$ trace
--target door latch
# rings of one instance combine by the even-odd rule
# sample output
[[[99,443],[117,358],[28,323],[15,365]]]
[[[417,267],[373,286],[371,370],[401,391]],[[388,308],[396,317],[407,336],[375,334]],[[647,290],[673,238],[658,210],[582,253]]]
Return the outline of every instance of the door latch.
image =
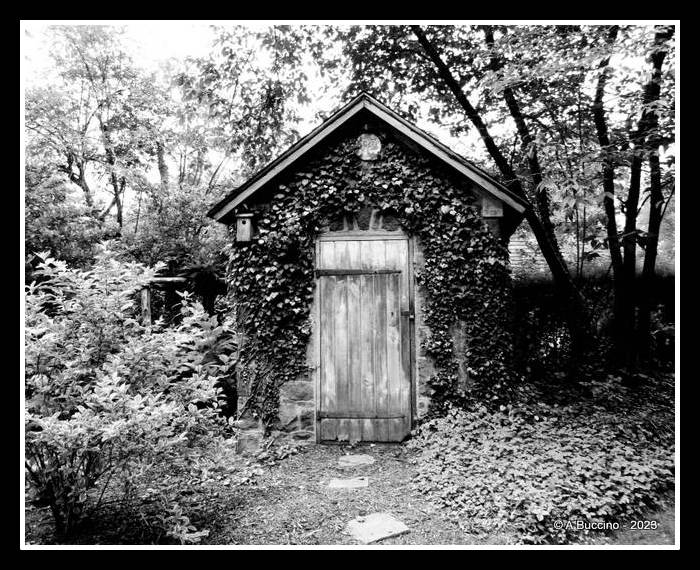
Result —
[[[407,316],[410,319],[408,320],[413,320],[415,319],[415,315],[409,310],[403,310],[402,312],[401,310],[401,315],[405,317]]]

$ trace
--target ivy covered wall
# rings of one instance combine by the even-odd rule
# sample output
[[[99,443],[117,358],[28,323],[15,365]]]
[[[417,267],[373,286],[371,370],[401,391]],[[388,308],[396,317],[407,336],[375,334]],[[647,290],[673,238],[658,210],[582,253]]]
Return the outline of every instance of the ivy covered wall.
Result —
[[[240,373],[239,388],[245,413],[260,421],[266,431],[284,430],[303,440],[313,435],[313,353],[309,350],[312,331],[311,313],[314,296],[314,254],[316,237],[323,232],[377,227],[405,232],[414,238],[418,342],[417,350],[418,378],[417,395],[420,412],[438,413],[449,400],[467,406],[473,399],[498,405],[506,400],[514,377],[511,370],[510,293],[506,243],[496,235],[494,220],[487,222],[480,215],[480,190],[435,159],[420,151],[384,125],[358,118],[316,147],[303,163],[296,163],[292,172],[283,173],[273,185],[255,195],[255,201],[244,203],[239,211],[252,211],[255,231],[251,242],[235,242],[234,230],[228,248],[229,293],[248,337],[242,351],[251,355],[249,367]],[[359,159],[357,137],[365,130],[377,135],[383,144],[377,160],[370,161]]]

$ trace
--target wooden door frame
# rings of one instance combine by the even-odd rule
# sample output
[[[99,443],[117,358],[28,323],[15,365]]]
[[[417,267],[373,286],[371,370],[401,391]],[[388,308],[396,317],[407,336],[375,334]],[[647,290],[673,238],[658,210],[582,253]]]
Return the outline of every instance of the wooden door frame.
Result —
[[[320,234],[316,237],[314,248],[314,270],[318,269],[318,262],[320,251],[320,241],[363,241],[402,240],[407,242],[407,256],[406,265],[408,288],[407,294],[410,315],[408,320],[409,370],[410,395],[409,410],[409,429],[413,428],[414,420],[417,416],[417,389],[416,382],[417,376],[416,340],[414,263],[415,245],[415,238],[402,231],[376,230],[352,230],[348,231],[331,231]],[[315,339],[313,348],[314,356],[313,366],[314,372],[314,426],[316,443],[321,443],[320,415],[321,389],[321,372],[320,368],[321,360],[320,297],[319,277],[314,272],[314,309],[312,313],[312,323]]]

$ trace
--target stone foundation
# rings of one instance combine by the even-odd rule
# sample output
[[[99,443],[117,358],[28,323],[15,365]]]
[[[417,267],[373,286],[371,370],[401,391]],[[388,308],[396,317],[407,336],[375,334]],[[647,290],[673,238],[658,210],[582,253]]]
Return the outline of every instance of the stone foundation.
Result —
[[[241,453],[254,452],[259,448],[262,441],[264,432],[260,420],[255,418],[248,412],[242,417],[235,421],[232,425],[238,430],[236,452]],[[239,396],[238,401],[238,410],[242,409],[248,396]]]
[[[292,439],[299,441],[315,441],[314,432],[315,415],[314,406],[314,388],[312,380],[291,381],[280,387],[279,418],[277,428],[280,436],[288,436]]]

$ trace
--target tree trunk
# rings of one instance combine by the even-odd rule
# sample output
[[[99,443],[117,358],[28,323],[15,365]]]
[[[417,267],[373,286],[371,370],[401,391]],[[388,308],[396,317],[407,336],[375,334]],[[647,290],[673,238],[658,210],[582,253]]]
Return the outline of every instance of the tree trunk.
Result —
[[[532,229],[541,251],[552,273],[558,292],[566,311],[568,325],[575,351],[582,354],[591,341],[590,319],[580,292],[576,287],[564,262],[557,243],[551,239],[553,226],[547,229],[547,225],[537,215],[532,207],[527,207],[525,217]],[[520,181],[505,157],[496,144],[479,114],[471,104],[435,47],[427,38],[420,26],[410,26],[428,56],[437,69],[440,76],[453,94],[469,119],[479,133],[488,151],[504,178],[505,185],[512,191],[527,200],[527,197]],[[549,206],[547,201],[543,200],[538,205],[541,212],[548,215]],[[541,180],[541,171],[536,170],[532,177],[539,175]]]
[[[541,224],[547,238],[552,245],[561,265],[566,267],[556,236],[555,228],[552,222],[549,196],[546,188],[542,187],[543,176],[537,153],[535,142],[525,121],[513,89],[507,85],[503,91],[504,100],[514,122],[521,141],[521,146],[526,157],[534,191],[536,204]],[[491,54],[489,67],[492,71],[496,72],[502,68],[502,62],[495,52],[495,44],[492,26],[483,26],[485,42]]]
[[[117,222],[120,229],[121,230],[123,226],[123,212],[124,196],[126,181],[124,177],[122,177],[116,186],[115,197],[116,197],[117,217]]]
[[[641,171],[645,156],[656,150],[650,140],[656,140],[658,123],[656,112],[649,109],[649,105],[659,100],[662,64],[667,52],[666,41],[673,36],[673,27],[656,26],[653,50],[651,54],[652,72],[650,79],[643,87],[642,104],[642,115],[637,128],[630,138],[634,146],[630,169],[630,185],[625,208],[625,226],[623,238],[623,249],[624,253],[623,268],[624,292],[621,312],[624,364],[629,373],[633,373],[639,363],[641,345],[648,342],[652,280],[655,272],[656,246],[648,264],[647,275],[643,276],[645,285],[639,297],[636,285],[637,218],[641,188]],[[640,320],[637,320],[637,301],[640,305]],[[654,193],[660,192],[660,176],[658,186]],[[658,166],[658,157],[654,166]],[[650,211],[654,212],[654,203]]]
[[[75,182],[79,185],[83,192],[86,206],[92,210],[94,206],[94,202],[91,190],[83,174],[82,173]]]
[[[649,157],[650,173],[650,208],[644,262],[642,273],[640,302],[638,318],[638,332],[637,336],[638,342],[639,358],[641,362],[648,363],[651,358],[651,315],[654,293],[654,285],[656,274],[655,268],[657,259],[659,234],[662,218],[662,211],[664,200],[661,185],[661,171],[658,152],[652,151]]]
[[[68,176],[71,182],[80,187],[83,192],[86,206],[92,210],[94,203],[92,192],[86,180],[85,165],[83,158],[76,158],[74,154],[70,152],[67,155],[67,166],[59,166],[59,170],[64,171]],[[79,171],[76,173],[73,168],[74,164]]]
[[[636,368],[636,342],[635,335],[636,313],[636,271],[637,225],[638,210],[641,182],[642,152],[640,139],[638,137],[634,149],[630,169],[630,182],[627,199],[625,203],[625,222],[622,240],[624,256],[622,271],[622,293],[619,310],[616,320],[618,323],[620,339],[619,354],[623,365],[630,371]]]
[[[603,180],[603,205],[606,217],[606,230],[613,274],[614,299],[613,312],[613,328],[612,333],[615,356],[618,360],[622,358],[624,339],[622,322],[625,290],[624,286],[623,265],[623,260],[616,219],[615,196],[615,166],[613,154],[613,149],[609,136],[603,98],[607,81],[610,55],[599,64],[600,74],[598,78],[592,110],[594,123],[598,140],[603,156],[602,176]],[[611,48],[617,37],[619,30],[619,26],[610,26],[607,38],[608,44]]]
[[[511,88],[507,87],[504,91],[504,98],[510,113],[516,125],[518,133],[521,139],[523,150],[527,156],[528,166],[532,179],[539,219],[545,235],[556,255],[559,264],[566,269],[566,264],[561,253],[555,231],[555,227],[551,219],[551,212],[549,195],[547,189],[542,186],[543,177],[541,167],[538,159],[536,146],[522,115],[519,105]]]
[[[111,139],[109,128],[102,120],[102,118],[98,116],[106,157],[110,170],[110,181],[112,188],[113,199],[109,206],[103,213],[103,219],[115,204],[117,208],[117,222],[121,231],[123,225],[123,209],[121,196],[124,191],[125,183],[124,176],[120,181],[115,170],[116,158]]]
[[[111,212],[112,208],[116,205],[117,199],[117,197],[113,195],[111,200],[107,207],[100,213],[99,218],[100,221],[104,221],[109,213]]]
[[[647,363],[651,358],[651,315],[653,299],[659,236],[663,214],[664,198],[662,188],[661,168],[659,155],[660,139],[658,132],[658,117],[656,113],[648,112],[648,160],[650,168],[650,192],[648,225],[641,285],[637,340],[640,360]],[[657,27],[655,38],[655,49],[651,57],[653,69],[651,78],[645,91],[645,99],[651,102],[659,100],[662,78],[662,67],[667,51],[666,42],[672,38],[674,31],[673,27]]]
[[[158,168],[160,176],[161,184],[161,188],[166,194],[169,187],[169,171],[165,156],[165,149],[163,144],[159,139],[156,143],[157,159]]]

